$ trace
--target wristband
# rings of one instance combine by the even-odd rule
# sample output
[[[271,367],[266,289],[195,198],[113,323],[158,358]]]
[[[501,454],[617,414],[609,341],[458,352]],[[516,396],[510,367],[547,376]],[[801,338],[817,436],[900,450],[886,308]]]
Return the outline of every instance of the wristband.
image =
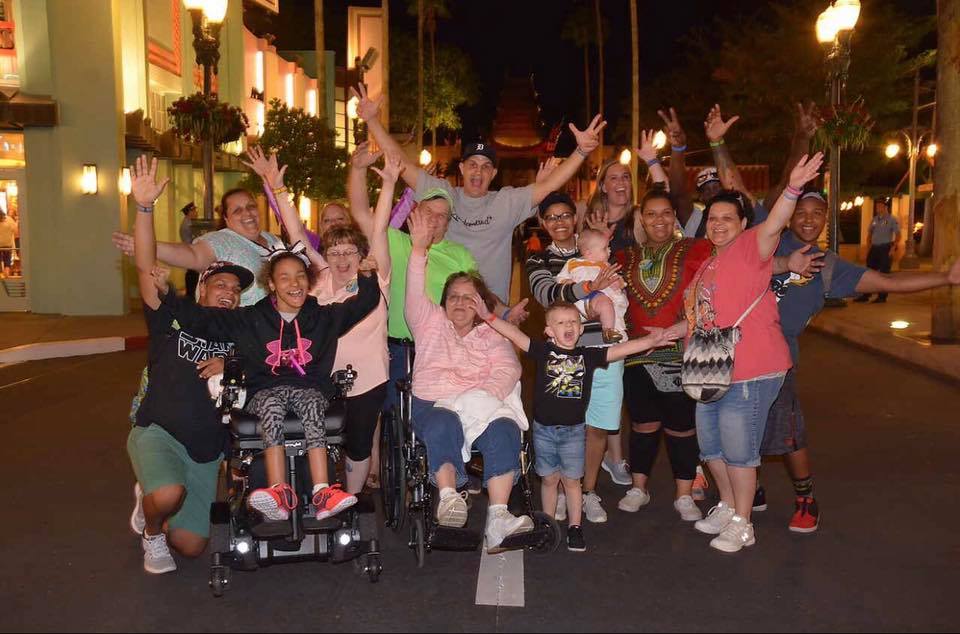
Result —
[[[799,200],[799,196],[792,193],[788,191],[786,191],[782,194],[785,199],[796,202],[795,201]]]
[[[711,141],[709,144],[711,148],[716,148],[721,146],[725,144],[725,140],[721,138],[719,141]]]
[[[508,319],[507,318],[511,310],[510,308],[507,308],[500,317],[503,321],[508,321]]]
[[[584,158],[588,158],[590,154],[589,152],[586,152],[580,148],[579,144],[576,148],[576,152],[582,157]]]
[[[786,188],[785,187],[785,191],[798,197],[802,194],[802,190],[793,186],[788,184]]]
[[[276,195],[278,195],[288,191],[286,186],[282,185],[281,187],[275,188],[271,187],[272,192]]]
[[[592,291],[591,286],[589,281],[587,281],[582,284],[582,287],[585,293],[590,294]]]
[[[660,160],[657,158],[656,158],[646,161],[647,167],[651,167],[657,164],[660,164]]]
[[[491,324],[497,319],[497,316],[491,313],[491,314],[486,317],[483,318],[486,323]]]
[[[138,203],[136,205],[138,211],[144,213],[151,213],[155,210],[153,205],[147,206],[143,206]]]
[[[681,153],[686,151],[687,149],[687,145],[679,146],[673,146],[672,144],[671,148],[673,152]]]

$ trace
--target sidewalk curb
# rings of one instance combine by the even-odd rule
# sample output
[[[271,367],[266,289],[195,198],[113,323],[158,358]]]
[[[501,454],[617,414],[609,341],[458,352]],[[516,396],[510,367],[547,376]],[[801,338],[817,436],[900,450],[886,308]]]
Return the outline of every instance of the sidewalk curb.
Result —
[[[147,348],[148,336],[131,336],[129,337],[107,337],[33,343],[0,350],[0,364],[5,364],[47,359],[90,355],[141,349]]]
[[[832,323],[826,320],[816,320],[808,326],[812,331],[841,339],[850,344],[897,361],[901,361],[915,368],[951,382],[960,384],[960,353],[947,360],[940,359],[930,353],[929,347],[912,338],[891,333],[879,338],[873,333],[867,330],[840,323]]]

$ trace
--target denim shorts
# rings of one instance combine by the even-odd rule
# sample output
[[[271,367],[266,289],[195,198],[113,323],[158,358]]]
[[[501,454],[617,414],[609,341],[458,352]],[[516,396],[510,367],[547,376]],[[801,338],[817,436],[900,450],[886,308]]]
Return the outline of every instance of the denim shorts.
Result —
[[[698,403],[696,411],[696,426],[702,461],[722,460],[729,466],[749,468],[760,466],[760,449],[770,409],[779,392],[784,380],[784,375],[733,383],[723,397],[717,401],[709,403]]]
[[[585,446],[585,424],[548,426],[533,422],[533,444],[535,455],[535,470],[540,477],[547,477],[559,471],[563,477],[571,479],[578,479],[584,476]]]

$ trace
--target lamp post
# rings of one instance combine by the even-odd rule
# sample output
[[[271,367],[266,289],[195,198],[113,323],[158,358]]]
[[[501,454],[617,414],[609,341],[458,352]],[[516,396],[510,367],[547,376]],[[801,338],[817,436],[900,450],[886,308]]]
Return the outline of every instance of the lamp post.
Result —
[[[212,76],[218,73],[220,31],[228,6],[228,0],[184,0],[184,4],[191,17],[193,28],[193,45],[196,55],[196,63],[203,67],[203,96],[210,96],[212,89]],[[204,224],[212,224],[214,205],[214,165],[213,160],[214,148],[212,139],[202,142],[202,171],[204,183],[204,194],[202,211]]]
[[[843,104],[851,57],[851,44],[852,33],[860,15],[860,0],[836,0],[819,15],[816,25],[817,39],[825,47],[827,72],[827,92],[830,103],[836,109]],[[839,240],[840,148],[836,139],[831,139],[829,171],[830,175],[829,188],[829,199],[830,215],[827,234],[828,248],[835,252],[839,251]]]

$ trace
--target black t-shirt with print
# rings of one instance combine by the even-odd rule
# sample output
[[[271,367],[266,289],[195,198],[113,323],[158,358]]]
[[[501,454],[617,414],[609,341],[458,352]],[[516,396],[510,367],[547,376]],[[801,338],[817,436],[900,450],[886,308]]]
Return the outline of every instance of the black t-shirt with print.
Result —
[[[205,463],[215,459],[222,453],[226,440],[226,426],[220,422],[220,416],[210,396],[205,379],[200,378],[196,363],[216,356],[225,357],[232,347],[232,343],[212,342],[189,334],[175,325],[175,318],[168,306],[161,304],[156,311],[145,305],[143,309],[150,339],[148,357],[149,383],[135,422],[143,428],[156,423],[183,445],[194,462]]]
[[[594,369],[608,366],[606,358],[607,349],[578,347],[571,350],[562,349],[549,342],[531,340],[527,354],[536,363],[536,372],[534,402],[534,420],[545,426],[576,425],[584,423],[591,392]]]

